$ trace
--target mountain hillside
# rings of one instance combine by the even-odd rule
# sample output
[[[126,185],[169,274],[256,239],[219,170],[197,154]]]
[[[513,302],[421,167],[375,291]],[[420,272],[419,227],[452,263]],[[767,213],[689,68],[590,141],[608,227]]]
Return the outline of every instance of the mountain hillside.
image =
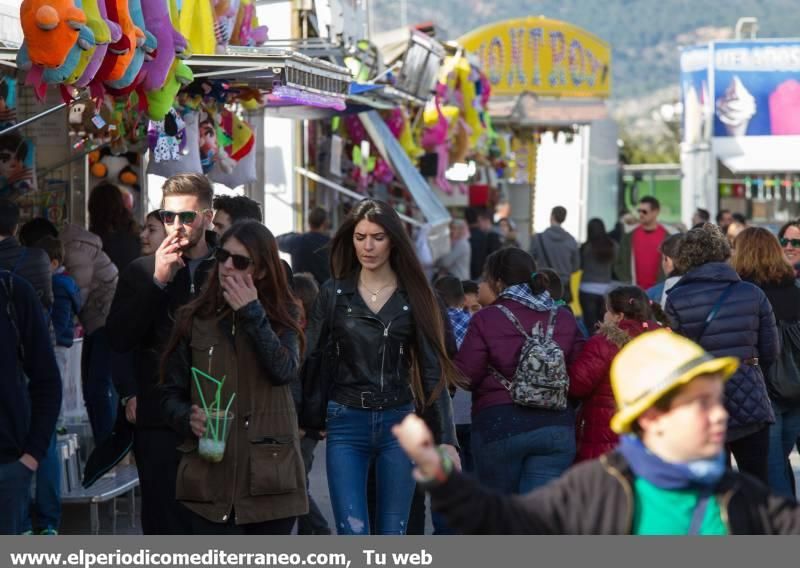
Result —
[[[759,20],[759,37],[800,37],[800,17],[796,0],[505,0],[371,0],[376,29],[383,30],[397,26],[402,20],[402,5],[406,3],[406,13],[409,23],[432,21],[445,30],[451,40],[470,30],[491,22],[510,18],[540,15],[569,22],[589,30],[610,43],[613,49],[613,96],[616,100],[642,96],[678,83],[678,48],[704,40],[730,38],[738,17],[755,15]]]

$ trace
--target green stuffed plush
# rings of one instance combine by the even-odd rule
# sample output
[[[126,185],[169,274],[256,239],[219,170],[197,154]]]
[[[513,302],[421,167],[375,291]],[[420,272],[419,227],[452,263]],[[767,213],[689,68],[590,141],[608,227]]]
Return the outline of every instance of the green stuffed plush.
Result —
[[[148,107],[147,114],[151,120],[164,120],[164,118],[171,108],[181,87],[189,84],[193,81],[194,77],[191,69],[180,60],[175,59],[166,80],[164,86],[159,89],[146,92]]]

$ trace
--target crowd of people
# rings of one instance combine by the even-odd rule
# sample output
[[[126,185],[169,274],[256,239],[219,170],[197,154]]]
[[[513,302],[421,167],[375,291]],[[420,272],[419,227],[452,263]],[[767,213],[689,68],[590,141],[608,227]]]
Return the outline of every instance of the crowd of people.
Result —
[[[426,490],[432,494],[432,520],[435,534],[513,533],[733,534],[799,532],[800,522],[789,455],[800,437],[800,222],[787,223],[777,235],[720,213],[716,225],[699,209],[694,228],[682,233],[659,222],[660,205],[653,196],[640,199],[636,227],[620,225],[608,233],[601,219],[590,219],[583,245],[565,230],[566,208],[554,207],[550,227],[532,237],[528,251],[521,249],[514,221],[472,208],[451,226],[452,252],[428,264],[392,206],[370,198],[355,204],[330,237],[326,211],[313,209],[308,232],[275,236],[264,224],[259,204],[245,197],[214,197],[211,183],[201,175],[179,174],[164,182],[162,207],[137,226],[114,185],[96,187],[89,198],[89,230],[69,224],[60,231],[43,218],[19,226],[19,211],[11,202],[0,202],[0,355],[5,375],[0,402],[0,533],[56,534],[60,523],[59,466],[55,442],[67,348],[83,335],[81,382],[95,445],[101,448],[121,426],[131,429],[141,492],[141,523],[144,534],[291,534],[398,534],[423,533]],[[322,439],[335,526],[330,527],[308,491],[316,446]],[[583,275],[573,302],[572,275],[580,269]],[[28,490],[35,474],[37,491],[31,505]],[[281,260],[280,251],[291,254],[292,266]]]

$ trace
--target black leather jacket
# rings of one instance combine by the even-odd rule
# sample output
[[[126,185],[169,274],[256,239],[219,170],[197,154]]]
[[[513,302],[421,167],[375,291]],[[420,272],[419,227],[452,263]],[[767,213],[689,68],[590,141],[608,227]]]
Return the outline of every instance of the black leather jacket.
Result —
[[[389,408],[409,403],[414,399],[410,385],[411,351],[421,350],[420,359],[424,392],[428,402],[440,380],[441,370],[436,353],[423,334],[418,335],[406,290],[398,289],[378,313],[374,314],[366,305],[358,292],[355,278],[347,281],[330,280],[324,284],[311,312],[306,333],[309,353],[326,344],[329,337],[321,337],[331,313],[331,302],[335,301],[332,331],[337,353],[337,368],[330,398],[346,406],[376,409]],[[433,432],[437,442],[457,446],[451,399],[446,389],[421,413]]]

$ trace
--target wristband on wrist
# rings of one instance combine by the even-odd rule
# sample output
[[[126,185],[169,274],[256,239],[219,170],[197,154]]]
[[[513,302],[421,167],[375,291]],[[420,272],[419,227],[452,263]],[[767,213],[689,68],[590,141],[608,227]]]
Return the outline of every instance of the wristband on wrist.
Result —
[[[427,490],[438,486],[447,481],[454,468],[453,462],[449,455],[443,446],[438,446],[436,450],[440,457],[440,467],[430,476],[417,475],[417,483],[422,489]]]

